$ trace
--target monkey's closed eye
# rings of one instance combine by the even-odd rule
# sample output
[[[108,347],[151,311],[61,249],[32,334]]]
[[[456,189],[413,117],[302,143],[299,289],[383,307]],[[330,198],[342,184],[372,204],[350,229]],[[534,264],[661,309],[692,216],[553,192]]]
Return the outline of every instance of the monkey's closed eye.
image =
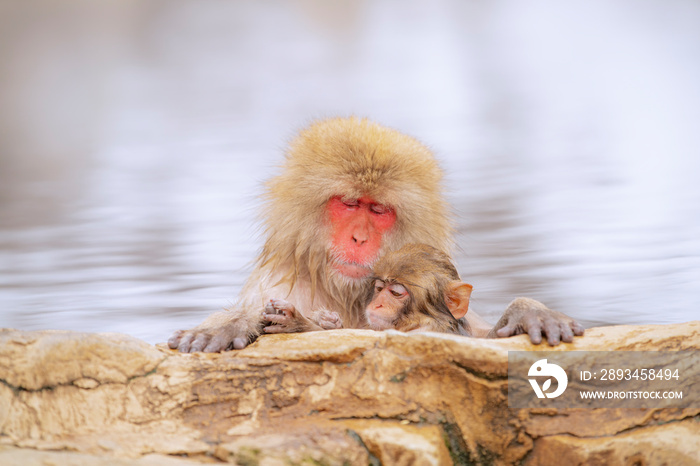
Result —
[[[397,284],[393,284],[389,285],[389,290],[392,294],[394,296],[398,298],[402,298],[408,295],[408,291],[407,290],[403,285],[396,283]]]
[[[391,208],[387,206],[380,204],[372,204],[370,207],[371,212],[375,214],[382,215],[391,212]]]
[[[359,207],[359,201],[356,199],[350,199],[348,200],[344,200],[342,201],[345,206],[347,207],[354,208]]]

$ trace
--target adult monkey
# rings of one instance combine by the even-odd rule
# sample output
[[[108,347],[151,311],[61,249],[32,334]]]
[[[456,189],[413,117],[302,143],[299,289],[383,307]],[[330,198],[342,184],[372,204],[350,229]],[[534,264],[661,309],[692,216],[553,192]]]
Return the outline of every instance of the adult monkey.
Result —
[[[473,335],[466,317],[472,290],[472,286],[462,281],[456,268],[448,255],[428,245],[410,243],[397,250],[390,251],[380,257],[374,266],[371,280],[366,281],[366,295],[363,301],[368,327],[375,330],[393,329],[405,332],[441,332],[467,336]],[[264,329],[265,333],[288,333],[343,328],[342,318],[335,311],[317,311],[311,318],[304,317],[290,302],[273,298],[265,307],[262,316],[267,325]],[[551,345],[557,344],[561,341],[572,342],[574,337],[583,335],[585,329],[566,315],[547,309],[543,304],[528,298],[517,298],[510,303],[504,314],[505,321],[495,326],[503,334],[512,335],[512,330],[506,327],[507,321],[517,322],[521,318],[536,315],[533,311],[538,308],[549,315],[544,324]],[[486,337],[499,337],[498,333],[493,330]],[[557,332],[551,326],[559,326]],[[558,340],[551,339],[555,335]]]
[[[233,309],[215,313],[194,329],[176,331],[168,341],[170,348],[185,352],[216,352],[232,348],[241,349],[254,340],[262,331],[261,311],[270,299],[284,298],[307,316],[318,310],[336,311],[341,315],[345,328],[361,327],[365,318],[362,299],[358,299],[365,289],[365,279],[370,276],[372,264],[387,251],[395,250],[408,243],[423,243],[444,251],[452,249],[452,232],[441,186],[442,172],[430,150],[413,138],[367,120],[352,117],[331,119],[317,122],[305,129],[289,146],[282,174],[268,181],[264,214],[266,240],[253,272],[242,289],[237,303]],[[540,343],[544,332],[552,345],[560,342],[560,321],[557,314],[540,305],[503,316],[495,329],[471,310],[466,316],[474,336],[496,335],[502,337],[529,332],[533,343]]]

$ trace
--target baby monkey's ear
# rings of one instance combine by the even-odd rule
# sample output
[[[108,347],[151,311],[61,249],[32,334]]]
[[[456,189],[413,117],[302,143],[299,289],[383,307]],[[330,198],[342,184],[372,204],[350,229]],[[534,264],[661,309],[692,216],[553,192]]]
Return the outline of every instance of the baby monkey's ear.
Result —
[[[459,281],[453,281],[448,284],[445,293],[445,302],[452,315],[458,320],[468,312],[470,296],[473,288],[472,285]]]

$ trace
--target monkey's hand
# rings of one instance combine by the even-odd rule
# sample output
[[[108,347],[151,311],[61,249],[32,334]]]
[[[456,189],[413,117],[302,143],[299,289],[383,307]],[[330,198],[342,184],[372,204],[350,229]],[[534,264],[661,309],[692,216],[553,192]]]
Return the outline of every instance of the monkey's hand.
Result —
[[[239,310],[233,310],[214,313],[198,326],[190,330],[177,330],[168,341],[170,349],[177,349],[181,352],[218,352],[230,349],[242,349],[255,340],[261,331],[260,319],[256,317],[252,318]]]
[[[317,330],[322,330],[322,328],[311,320],[307,318],[290,303],[283,300],[271,299],[266,305],[262,315],[263,321],[270,324],[264,327],[264,332],[269,334],[276,333],[290,333],[303,332]]]
[[[541,344],[543,335],[545,335],[550,346],[555,346],[562,342],[572,343],[574,336],[583,336],[584,328],[576,321],[562,313],[548,309],[544,304],[528,298],[518,298],[511,302],[502,317],[489,333],[486,338],[506,337],[528,333],[533,344]]]
[[[337,312],[330,311],[323,309],[314,312],[311,319],[323,329],[326,330],[338,329],[343,328],[343,324],[342,320],[340,316]]]

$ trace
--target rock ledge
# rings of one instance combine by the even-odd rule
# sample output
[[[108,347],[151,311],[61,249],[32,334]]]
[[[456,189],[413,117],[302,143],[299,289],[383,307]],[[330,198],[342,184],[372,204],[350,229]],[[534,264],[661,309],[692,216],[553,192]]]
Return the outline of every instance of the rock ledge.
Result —
[[[215,354],[181,354],[121,334],[92,334],[58,331],[25,332],[0,329],[0,464],[57,464],[86,465],[113,464],[178,465],[223,462],[242,464],[556,464],[700,464],[700,407],[680,409],[512,409],[508,408],[507,359],[508,350],[550,350],[531,345],[525,336],[501,340],[472,339],[442,334],[409,334],[355,330],[341,330],[290,335],[265,336],[244,350]],[[588,330],[585,337],[553,350],[700,350],[700,321],[674,325],[605,327]]]

